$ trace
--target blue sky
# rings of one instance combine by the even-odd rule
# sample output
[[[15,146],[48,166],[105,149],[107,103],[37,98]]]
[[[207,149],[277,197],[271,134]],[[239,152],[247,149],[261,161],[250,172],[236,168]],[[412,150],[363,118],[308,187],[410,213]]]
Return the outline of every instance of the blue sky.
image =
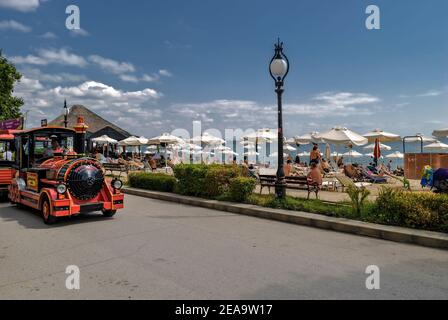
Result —
[[[285,134],[290,136],[316,130],[321,131],[342,124],[360,133],[379,128],[401,134],[431,133],[433,129],[448,127],[448,2],[444,0],[417,1],[395,0],[343,0],[239,1],[233,0],[209,1],[193,0],[143,1],[97,0],[93,1],[33,0],[0,0],[0,47],[24,75],[22,83],[17,87],[16,94],[24,97],[31,124],[38,124],[41,118],[53,119],[60,111],[65,97],[69,104],[83,104],[134,133],[149,136],[179,128],[191,129],[193,120],[201,120],[204,129],[276,127],[275,96],[267,68],[278,35],[283,41],[292,67],[285,86]],[[72,3],[80,7],[82,31],[74,33],[65,28],[65,8]],[[381,30],[366,30],[366,6],[376,4],[381,9]]]

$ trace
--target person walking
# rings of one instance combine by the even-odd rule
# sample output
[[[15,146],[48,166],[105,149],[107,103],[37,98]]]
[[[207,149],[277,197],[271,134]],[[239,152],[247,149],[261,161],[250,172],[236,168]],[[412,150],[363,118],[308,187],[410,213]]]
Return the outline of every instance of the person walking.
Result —
[[[321,159],[321,153],[318,147],[318,145],[314,145],[312,150],[310,154],[310,166],[313,163],[318,164],[320,164],[319,163]]]

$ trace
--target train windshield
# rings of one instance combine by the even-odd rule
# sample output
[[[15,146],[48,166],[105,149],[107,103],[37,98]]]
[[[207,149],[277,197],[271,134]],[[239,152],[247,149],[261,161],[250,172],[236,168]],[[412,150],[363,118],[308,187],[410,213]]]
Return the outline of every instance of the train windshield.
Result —
[[[74,133],[47,133],[43,132],[35,135],[34,140],[32,153],[35,161],[38,160],[53,157],[51,156],[63,155],[74,152]]]
[[[15,159],[15,155],[14,142],[11,140],[0,140],[0,161],[5,162],[13,162]]]

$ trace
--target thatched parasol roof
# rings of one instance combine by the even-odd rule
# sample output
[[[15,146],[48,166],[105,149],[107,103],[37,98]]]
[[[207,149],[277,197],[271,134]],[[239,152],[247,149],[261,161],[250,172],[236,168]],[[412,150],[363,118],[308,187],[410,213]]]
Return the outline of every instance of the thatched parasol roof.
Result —
[[[70,111],[68,117],[68,127],[73,127],[77,124],[77,119],[79,116],[83,116],[85,122],[88,126],[88,132],[93,133],[97,132],[107,127],[109,127],[126,137],[132,136],[131,134],[125,130],[121,128],[106,120],[97,114],[90,110],[84,106],[80,105],[75,105],[70,108]],[[50,125],[64,126],[64,115],[62,114],[48,124]]]

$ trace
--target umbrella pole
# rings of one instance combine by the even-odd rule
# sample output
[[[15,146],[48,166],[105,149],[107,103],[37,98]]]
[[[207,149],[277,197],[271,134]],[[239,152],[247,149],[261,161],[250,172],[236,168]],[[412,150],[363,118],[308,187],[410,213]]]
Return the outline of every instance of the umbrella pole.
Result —
[[[168,172],[167,163],[167,144],[165,144],[165,169],[166,173]]]

